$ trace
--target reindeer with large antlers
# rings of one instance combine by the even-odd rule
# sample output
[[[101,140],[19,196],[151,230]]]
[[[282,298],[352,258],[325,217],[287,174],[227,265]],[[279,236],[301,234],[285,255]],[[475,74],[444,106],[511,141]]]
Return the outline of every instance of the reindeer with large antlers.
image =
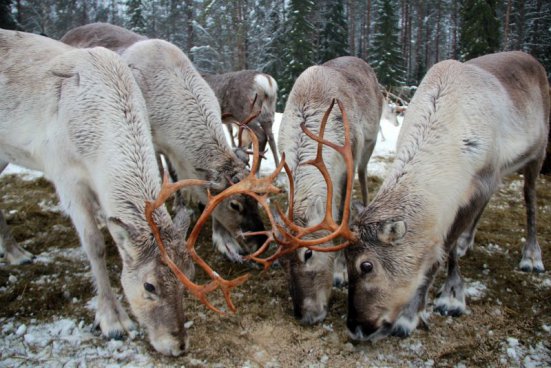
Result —
[[[318,132],[321,126],[326,126],[325,135],[329,141],[342,144],[345,138],[342,113],[338,110],[323,116],[326,107],[335,96],[346,106],[351,123],[350,129],[351,139],[349,143],[353,158],[353,169],[358,171],[363,204],[367,204],[367,164],[376,143],[383,100],[375,74],[369,65],[361,59],[353,57],[341,57],[307,69],[297,79],[289,96],[282,119],[279,134],[279,151],[285,152],[288,165],[294,179],[294,187],[288,187],[292,196],[289,204],[295,221],[303,226],[313,226],[329,214],[339,219],[346,209],[343,203],[346,195],[346,169],[343,156],[331,149],[324,149],[322,154],[326,169],[324,174],[306,163],[316,156],[316,143],[300,131],[302,123],[312,132]],[[304,323],[312,324],[323,320],[326,314],[332,285],[346,282],[346,270],[342,253],[314,252],[310,249],[301,249],[286,259],[289,281],[295,316]],[[330,190],[321,175],[328,175],[336,188]]]
[[[155,157],[145,102],[129,68],[118,55],[104,48],[76,49],[45,37],[0,29],[0,172],[8,162],[42,171],[54,185],[62,206],[69,214],[90,262],[97,292],[96,322],[106,338],[119,338],[136,327],[111,289],[105,259],[105,243],[95,218],[98,211],[106,220],[109,231],[115,241],[122,259],[121,283],[132,311],[141,325],[146,329],[150,342],[157,351],[173,357],[182,354],[187,346],[183,305],[184,288],[165,265],[144,214],[145,201],[153,199],[160,191],[159,169]],[[173,224],[166,207],[162,206],[155,211],[154,217],[167,244],[165,252],[188,277],[193,277],[194,269],[184,248],[183,235],[189,222],[184,211]],[[3,216],[0,216],[0,243],[10,263],[24,263],[31,260],[29,253],[17,245],[9,234]]]
[[[239,181],[247,175],[245,163],[231,150],[224,135],[219,104],[212,90],[196,70],[186,55],[171,43],[156,39],[149,39],[120,27],[104,23],[94,23],[72,29],[62,38],[63,42],[78,47],[105,46],[119,52],[124,60],[129,64],[146,100],[155,148],[166,157],[175,170],[179,179],[200,179],[215,183],[213,191],[219,191]],[[234,261],[241,261],[241,255],[255,250],[265,239],[261,236],[245,239],[242,234],[248,231],[258,231],[264,229],[258,210],[257,204],[247,196],[238,195],[227,199],[213,212],[213,243],[218,250]],[[195,199],[204,205],[208,199],[204,191],[195,187],[189,189]]]

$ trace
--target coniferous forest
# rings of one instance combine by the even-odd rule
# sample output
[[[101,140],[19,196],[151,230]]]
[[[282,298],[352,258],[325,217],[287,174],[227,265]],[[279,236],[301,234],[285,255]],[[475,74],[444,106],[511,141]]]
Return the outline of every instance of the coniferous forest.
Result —
[[[225,72],[244,69],[256,69],[269,73],[278,81],[280,88],[280,111],[296,77],[307,67],[343,55],[354,55],[368,61],[377,72],[379,81],[388,88],[398,88],[417,85],[427,70],[438,61],[449,59],[465,60],[492,52],[507,50],[522,50],[534,55],[550,72],[551,68],[551,2],[543,0],[291,0],[180,0],[0,0],[0,27],[44,34],[57,39],[70,29],[87,23],[100,21],[119,25],[153,38],[162,38],[179,46],[202,72]]]

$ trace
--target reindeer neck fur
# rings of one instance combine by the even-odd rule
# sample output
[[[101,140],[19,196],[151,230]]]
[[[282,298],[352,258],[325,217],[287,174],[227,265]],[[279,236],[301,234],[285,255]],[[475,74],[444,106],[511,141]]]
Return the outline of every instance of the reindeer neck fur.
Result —
[[[65,187],[78,186],[96,200],[104,215],[148,229],[144,216],[144,201],[153,199],[160,190],[158,171],[148,126],[145,104],[135,80],[127,67],[116,54],[103,48],[85,49],[74,49],[52,40],[34,35],[3,31],[0,35],[0,48],[5,56],[0,63],[4,83],[10,88],[0,88],[3,95],[2,101],[12,105],[6,109],[0,105],[1,159],[21,165],[42,170],[46,176],[55,183],[58,191]],[[158,214],[163,223],[170,223],[168,214],[165,209]],[[65,203],[66,209],[71,214],[71,203]],[[16,68],[15,65],[27,65],[29,68]]]
[[[146,100],[153,132],[153,138],[157,149],[166,155],[176,167],[177,173],[180,178],[206,177],[196,170],[205,169],[215,173],[227,173],[229,177],[245,169],[241,162],[237,159],[227,143],[222,127],[219,104],[213,92],[201,77],[185,54],[172,44],[161,40],[145,40],[132,45],[122,55],[131,66]],[[215,180],[207,175],[207,179]]]

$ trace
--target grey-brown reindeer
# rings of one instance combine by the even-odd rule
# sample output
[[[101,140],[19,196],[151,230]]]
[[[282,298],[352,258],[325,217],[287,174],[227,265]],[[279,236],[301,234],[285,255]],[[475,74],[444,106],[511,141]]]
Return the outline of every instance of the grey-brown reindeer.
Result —
[[[318,143],[301,131],[301,123],[317,135],[324,114],[333,99],[338,97],[348,114],[350,123],[351,146],[355,169],[358,173],[363,203],[367,204],[368,196],[366,171],[368,161],[375,147],[383,103],[383,99],[374,70],[364,61],[355,57],[339,57],[321,65],[308,68],[297,79],[290,93],[283,116],[279,132],[279,151],[285,153],[287,163],[294,179],[293,217],[300,226],[311,227],[323,220],[326,210],[327,185],[318,169],[304,163],[315,158]],[[346,282],[346,270],[342,252],[316,252],[305,247],[284,258],[286,266],[295,315],[302,323],[311,324],[321,321],[326,317],[333,282],[338,285]],[[341,218],[346,188],[346,169],[343,156],[327,146],[323,151],[323,160],[336,189],[330,199],[335,220]],[[328,117],[325,132],[325,139],[336,144],[343,144],[345,138],[341,111],[335,108]]]
[[[235,145],[233,134],[232,123],[245,121],[250,114],[261,112],[258,116],[248,124],[252,131],[258,138],[260,151],[264,151],[268,143],[274,159],[275,165],[279,164],[277,148],[272,129],[276,106],[278,85],[274,78],[267,74],[252,70],[239,71],[221,74],[203,74],[204,78],[214,91],[221,107],[222,115],[230,134],[232,145]],[[252,144],[247,130],[242,135],[237,147],[242,152]],[[241,157],[248,159],[247,155]]]
[[[149,39],[120,27],[105,23],[93,23],[70,30],[61,40],[66,43],[78,47],[105,46],[117,51],[130,66],[135,78],[143,93],[148,110],[155,148],[167,158],[174,168],[178,179],[198,178],[218,183],[218,189],[223,189],[239,181],[247,175],[245,163],[235,155],[226,140],[222,126],[219,104],[212,90],[196,70],[186,55],[173,44],[159,39]],[[241,261],[241,255],[250,252],[263,243],[265,238],[261,236],[244,239],[242,233],[249,231],[258,231],[264,229],[258,210],[257,204],[247,196],[239,195],[228,199],[221,205],[217,207],[213,215],[213,243],[218,250],[234,261]],[[190,189],[194,198],[204,205],[208,201],[205,190],[195,187]]]
[[[104,48],[76,49],[45,37],[19,32],[0,30],[0,162],[0,172],[10,163],[41,171],[54,185],[62,207],[69,214],[90,262],[97,292],[96,323],[107,338],[119,338],[136,327],[111,289],[105,259],[105,244],[96,219],[97,212],[106,219],[108,229],[116,244],[122,260],[121,284],[132,311],[145,330],[153,347],[163,354],[175,356],[182,354],[187,346],[183,305],[184,288],[163,262],[144,213],[145,201],[154,199],[160,191],[159,173],[143,96],[129,68],[117,54]],[[189,219],[181,211],[173,223],[166,208],[162,205],[154,214],[165,238],[167,253],[190,278],[194,274],[194,268],[184,247],[184,236]],[[0,249],[11,264],[30,262],[32,255],[15,243],[2,216],[0,226]]]
[[[444,315],[460,316],[466,308],[463,282],[458,268],[458,251],[472,246],[477,223],[492,194],[497,190],[504,176],[519,170],[524,174],[524,194],[527,212],[526,243],[523,248],[520,269],[526,272],[543,272],[544,268],[536,235],[536,179],[545,155],[549,125],[550,97],[549,86],[544,68],[533,57],[521,52],[506,52],[483,56],[464,63],[450,60],[435,64],[423,79],[408,108],[398,140],[396,157],[390,172],[373,201],[355,219],[352,229],[359,240],[346,249],[349,283],[347,328],[354,339],[375,341],[390,334],[407,337],[421,322],[426,323],[425,309],[428,290],[439,267],[447,258],[448,276],[435,302],[435,310]]]

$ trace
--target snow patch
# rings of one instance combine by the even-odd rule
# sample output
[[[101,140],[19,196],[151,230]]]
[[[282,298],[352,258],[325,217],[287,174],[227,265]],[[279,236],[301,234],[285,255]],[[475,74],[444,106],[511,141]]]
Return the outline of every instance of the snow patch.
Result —
[[[24,180],[31,181],[44,176],[42,172],[25,168],[16,165],[10,164],[0,173],[0,177],[6,175],[14,174],[18,175]]]
[[[465,296],[466,296],[473,300],[479,300],[483,298],[486,294],[487,289],[486,285],[485,285],[479,281],[475,281],[473,282],[468,282],[465,288]]]

